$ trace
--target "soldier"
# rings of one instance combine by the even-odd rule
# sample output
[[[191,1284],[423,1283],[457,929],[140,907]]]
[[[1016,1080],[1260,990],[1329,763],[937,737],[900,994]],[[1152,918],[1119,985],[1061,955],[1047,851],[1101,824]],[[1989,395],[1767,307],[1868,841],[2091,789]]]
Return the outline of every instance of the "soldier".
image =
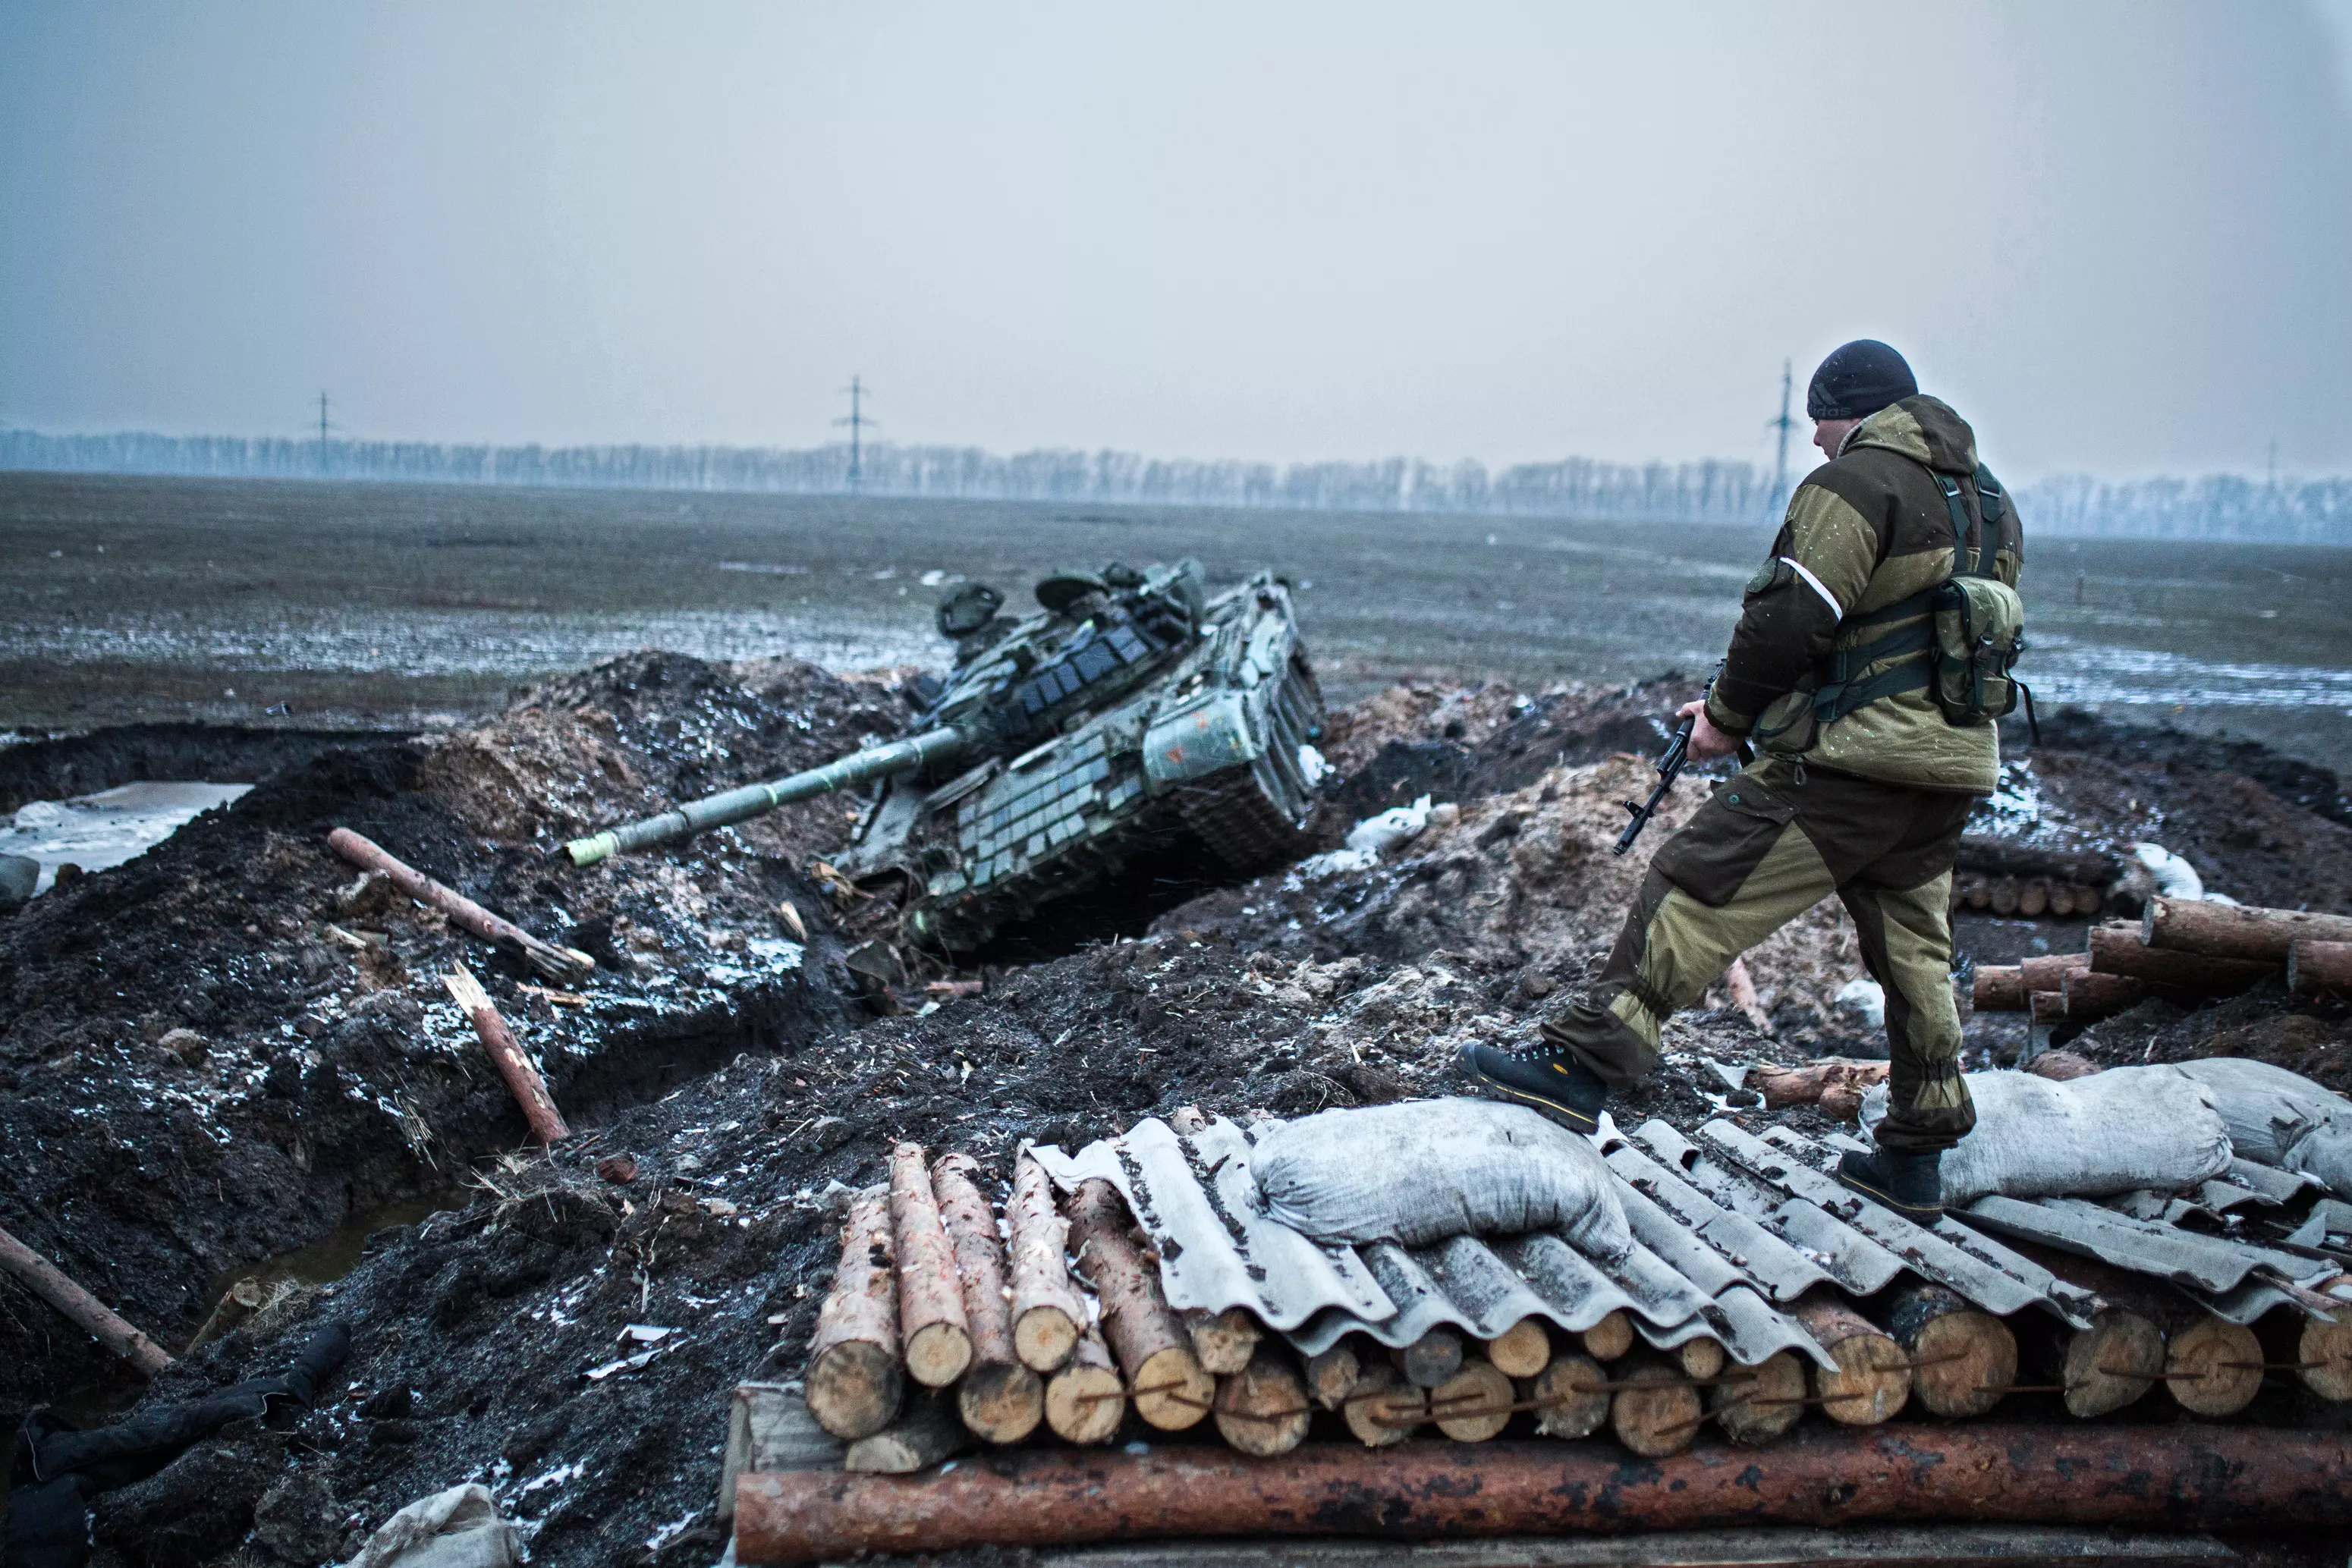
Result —
[[[1463,1053],[1466,1071],[1488,1092],[1532,1105],[1578,1131],[1593,1131],[1609,1091],[1635,1083],[1654,1067],[1663,1021],[1696,1000],[1735,957],[1833,892],[1854,919],[1867,968],[1884,988],[1891,1061],[1888,1108],[1872,1154],[1844,1155],[1840,1181],[1923,1222],[1940,1215],[1939,1154],[1970,1131],[1975,1116],[1958,1061],[1961,1036],[1950,977],[1949,888],[1958,839],[1974,804],[1995,787],[1999,760],[1994,718],[2013,701],[2007,673],[2022,641],[2014,592],[2022,544],[2013,508],[1977,457],[1972,429],[1941,401],[1919,394],[1908,363],[1886,344],[1860,340],[1834,350],[1811,379],[1806,405],[1827,461],[1795,491],[1768,560],[1749,582],[1726,663],[1704,700],[1685,706],[1694,762],[1751,747],[1756,760],[1727,780],[1658,851],[1596,986],[1524,1049],[1474,1045]],[[1937,627],[1961,588],[1983,619],[1962,643],[1993,650],[1969,667]]]

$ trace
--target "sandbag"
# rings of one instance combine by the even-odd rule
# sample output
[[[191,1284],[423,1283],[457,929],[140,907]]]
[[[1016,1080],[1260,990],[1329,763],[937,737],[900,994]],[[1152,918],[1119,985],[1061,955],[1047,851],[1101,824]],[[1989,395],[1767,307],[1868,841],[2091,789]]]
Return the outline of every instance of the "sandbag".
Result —
[[[408,1504],[381,1526],[344,1568],[510,1568],[517,1562],[518,1532],[500,1514],[490,1491],[480,1484],[467,1482]]]
[[[1961,1207],[1990,1193],[2021,1198],[2063,1196],[2095,1197],[2147,1188],[2170,1192],[2195,1186],[2225,1171],[2232,1154],[2230,1135],[2205,1087],[2173,1065],[2118,1068],[2063,1082],[2012,1070],[1964,1075],[1976,1112],[1976,1129],[1942,1156],[1942,1201]],[[1881,1086],[1864,1096],[1862,1123],[1873,1131],[1885,1113],[1886,1090]]]
[[[2179,1068],[2206,1087],[2241,1158],[2313,1176],[2341,1198],[2352,1199],[2352,1103],[2293,1071],[2251,1059],[2214,1058],[2179,1063]]]
[[[1268,1216],[1319,1241],[1356,1243],[1387,1240],[1415,1246],[1454,1236],[1552,1231],[1589,1256],[1614,1260],[1628,1250],[1632,1239],[1606,1166],[1591,1143],[1528,1108],[1481,1100],[1451,1098],[1322,1113],[1281,1125],[1257,1138],[1251,1165]]]

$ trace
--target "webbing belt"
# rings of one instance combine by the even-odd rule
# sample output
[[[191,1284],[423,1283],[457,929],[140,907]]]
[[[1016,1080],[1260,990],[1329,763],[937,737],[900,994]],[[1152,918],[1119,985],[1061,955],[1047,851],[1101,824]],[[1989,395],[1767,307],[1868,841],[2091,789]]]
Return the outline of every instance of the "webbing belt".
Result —
[[[1944,585],[1940,583],[1850,622],[1855,630],[1920,617],[1918,625],[1868,644],[1837,649],[1825,665],[1811,705],[1818,723],[1825,724],[1843,717],[1874,701],[1929,686],[1933,680],[1934,600]],[[1929,471],[1946,502],[1954,532],[1956,576],[1975,573],[1982,555],[1982,522],[1965,507],[1958,481],[1945,473]],[[1861,681],[1850,678],[1856,653],[1865,666],[1895,658],[1900,664]],[[1998,490],[1987,497],[1997,507]]]

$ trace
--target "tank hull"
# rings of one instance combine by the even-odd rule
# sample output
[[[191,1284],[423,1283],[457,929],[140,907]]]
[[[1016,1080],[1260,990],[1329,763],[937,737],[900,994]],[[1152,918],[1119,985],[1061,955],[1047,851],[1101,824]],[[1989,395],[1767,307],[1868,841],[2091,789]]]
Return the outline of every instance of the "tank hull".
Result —
[[[894,883],[901,890],[905,939],[927,949],[968,952],[1050,902],[1102,884],[1139,855],[1192,845],[1216,868],[1237,873],[1258,870],[1297,851],[1319,776],[1320,696],[1297,634],[1286,585],[1263,573],[1201,604],[1192,634],[1167,648],[1131,682],[1058,717],[1058,729],[1015,756],[988,758],[942,781],[906,776],[886,781],[837,870],[867,884]],[[954,723],[962,689],[1004,690],[1002,676],[953,685],[924,722]]]

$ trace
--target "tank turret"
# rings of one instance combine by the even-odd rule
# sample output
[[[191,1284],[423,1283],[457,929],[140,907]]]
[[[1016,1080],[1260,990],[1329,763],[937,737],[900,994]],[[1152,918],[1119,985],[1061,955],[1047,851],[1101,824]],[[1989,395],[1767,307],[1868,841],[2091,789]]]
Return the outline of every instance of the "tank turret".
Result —
[[[1234,873],[1253,871],[1297,849],[1319,774],[1320,696],[1298,639],[1286,584],[1263,571],[1214,595],[1200,562],[1055,571],[1036,584],[1037,613],[1012,618],[993,588],[960,584],[939,606],[937,629],[955,644],[955,664],[943,680],[924,677],[915,734],[779,780],[745,786],[567,845],[577,865],[674,841],[825,791],[871,784],[875,791],[837,871],[898,901],[904,936],[921,946],[967,951],[1046,903],[1102,882],[1136,853],[1197,843]]]

